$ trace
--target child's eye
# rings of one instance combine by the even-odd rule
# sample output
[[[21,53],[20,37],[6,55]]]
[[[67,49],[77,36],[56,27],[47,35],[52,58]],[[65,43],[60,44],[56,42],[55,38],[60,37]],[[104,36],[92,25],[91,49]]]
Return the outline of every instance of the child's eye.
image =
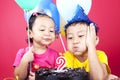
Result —
[[[50,32],[54,32],[54,30],[50,30]]]
[[[50,28],[50,32],[55,32],[55,29],[54,28]]]
[[[77,37],[81,37],[80,38],[84,36],[85,35],[80,35]]]
[[[44,29],[40,29],[40,31],[46,31]]]
[[[67,39],[72,39],[72,37],[68,37]]]

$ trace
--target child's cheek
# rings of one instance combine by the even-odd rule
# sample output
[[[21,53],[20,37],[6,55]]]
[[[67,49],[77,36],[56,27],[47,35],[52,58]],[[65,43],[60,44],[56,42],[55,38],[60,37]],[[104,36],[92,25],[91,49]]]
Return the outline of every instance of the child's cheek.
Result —
[[[68,45],[68,50],[72,51],[70,50],[72,50],[72,45],[68,43],[67,47]]]

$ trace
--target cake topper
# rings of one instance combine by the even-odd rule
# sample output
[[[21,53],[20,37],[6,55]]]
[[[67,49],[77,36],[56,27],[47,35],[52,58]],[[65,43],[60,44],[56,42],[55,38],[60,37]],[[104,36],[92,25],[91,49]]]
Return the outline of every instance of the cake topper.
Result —
[[[57,70],[60,71],[65,67],[66,63],[66,61],[64,57],[62,56],[61,56],[57,58],[56,61],[56,62],[58,66],[57,65]]]

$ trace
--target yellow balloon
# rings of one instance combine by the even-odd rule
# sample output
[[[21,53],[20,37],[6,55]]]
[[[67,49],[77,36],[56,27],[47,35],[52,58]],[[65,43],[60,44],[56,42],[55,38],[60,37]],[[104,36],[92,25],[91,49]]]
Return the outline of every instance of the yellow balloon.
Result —
[[[62,36],[65,36],[64,25],[65,27],[66,22],[62,17],[61,15],[60,18],[60,31]]]

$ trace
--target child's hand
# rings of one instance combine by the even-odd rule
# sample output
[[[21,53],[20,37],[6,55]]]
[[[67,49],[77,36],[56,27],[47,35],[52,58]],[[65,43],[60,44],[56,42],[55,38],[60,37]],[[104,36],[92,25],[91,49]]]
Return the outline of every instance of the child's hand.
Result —
[[[120,78],[118,76],[111,74],[109,74],[106,80],[120,80]]]
[[[29,80],[35,80],[35,73],[34,73],[30,71],[29,78]]]
[[[28,63],[34,60],[34,56],[33,51],[34,50],[32,46],[28,51],[28,52],[25,53],[22,59],[24,59],[24,61],[28,62]]]
[[[90,46],[95,47],[96,45],[96,36],[95,27],[92,22],[89,27],[88,25],[86,40],[86,44],[89,49]]]

